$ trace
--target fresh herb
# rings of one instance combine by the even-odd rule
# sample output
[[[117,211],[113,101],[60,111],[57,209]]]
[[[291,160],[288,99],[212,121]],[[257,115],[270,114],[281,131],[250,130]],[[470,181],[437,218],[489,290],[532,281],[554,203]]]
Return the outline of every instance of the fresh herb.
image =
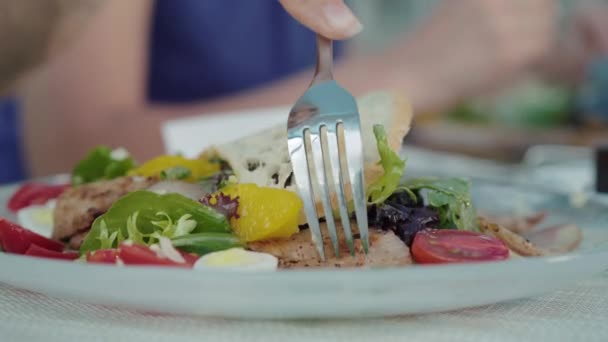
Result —
[[[394,225],[416,221],[418,216],[430,219],[429,209],[438,215],[438,223],[434,219],[426,223],[424,219],[419,220],[421,224],[436,223],[442,228],[453,228],[467,230],[477,230],[476,213],[471,201],[469,191],[470,185],[468,181],[456,178],[443,179],[427,178],[413,179],[400,184],[406,164],[395,152],[390,149],[384,129],[381,125],[374,125],[374,132],[380,157],[380,163],[385,173],[367,188],[368,203],[371,211],[372,220],[381,227],[387,224]],[[406,235],[402,236],[400,231],[396,233],[406,240],[410,240]],[[424,204],[428,207],[424,210],[412,208],[421,208]],[[408,232],[416,229],[406,228]]]
[[[109,180],[126,175],[129,170],[133,169],[135,162],[124,149],[118,149],[113,151],[109,148],[105,146],[99,146],[94,149],[82,160],[77,164],[72,173],[72,184],[76,186],[100,180]]]
[[[440,220],[439,224],[441,228],[452,228],[477,231],[476,212],[472,204],[469,192],[470,184],[467,180],[456,178],[439,179],[435,178],[419,178],[406,181],[403,186],[415,191],[424,192],[427,205],[438,211]]]
[[[180,236],[172,239],[171,240],[173,246],[183,251],[190,253],[194,253],[199,255],[203,255],[211,252],[223,250],[236,247],[242,247],[243,245],[239,238],[231,234],[223,233],[198,233],[196,234],[192,234]]]
[[[373,129],[377,142],[377,146],[380,157],[380,164],[384,170],[384,174],[371,184],[369,186],[367,190],[367,195],[370,204],[378,204],[383,202],[397,190],[401,178],[404,172],[406,163],[400,158],[398,154],[391,150],[387,140],[386,133],[382,125],[374,125]]]
[[[220,192],[215,194],[210,194],[201,199],[201,203],[206,206],[208,206],[225,215],[228,219],[233,218],[239,219],[238,211],[239,201],[239,195],[233,198]]]
[[[168,168],[160,172],[160,176],[161,180],[181,180],[185,179],[190,178],[192,173],[191,170],[185,167],[180,166],[176,166],[174,167]]]
[[[162,195],[144,190],[140,190],[126,195],[114,203],[108,211],[95,220],[80,249],[81,253],[100,249],[103,245],[107,248],[116,247],[118,243],[126,239],[147,244],[155,242],[159,236],[176,237],[183,233],[197,233],[210,232],[227,233],[231,232],[227,218],[222,214],[213,209],[181,195],[176,193],[170,193]]]

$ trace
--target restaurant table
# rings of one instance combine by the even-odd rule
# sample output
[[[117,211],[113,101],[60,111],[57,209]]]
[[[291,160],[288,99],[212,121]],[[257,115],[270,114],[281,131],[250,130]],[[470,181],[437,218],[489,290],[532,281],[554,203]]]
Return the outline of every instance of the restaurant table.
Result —
[[[575,286],[537,297],[506,302],[482,307],[442,313],[359,320],[297,321],[230,320],[224,319],[147,313],[101,306],[53,298],[0,284],[0,341],[10,342],[15,341],[127,341],[131,342],[146,341],[368,341],[518,341],[608,341],[608,272],[594,278],[582,282]]]
[[[284,321],[240,320],[143,312],[126,309],[109,307],[50,297],[0,284],[0,342],[23,341],[205,341],[365,341],[369,340],[390,341],[533,341],[608,341],[608,271],[589,279],[583,280],[574,286],[540,296],[451,312],[356,320],[304,320]],[[454,175],[466,174],[475,177],[515,178],[526,181],[551,184],[551,177],[558,177],[563,191],[588,190],[591,175],[588,161],[553,163],[544,175],[541,167],[499,165],[485,161],[412,149],[408,153],[412,173],[421,172],[426,168],[425,163],[432,166],[439,162]],[[570,185],[566,179],[573,179]],[[599,200],[607,199],[598,195]],[[573,174],[577,177],[564,177]]]

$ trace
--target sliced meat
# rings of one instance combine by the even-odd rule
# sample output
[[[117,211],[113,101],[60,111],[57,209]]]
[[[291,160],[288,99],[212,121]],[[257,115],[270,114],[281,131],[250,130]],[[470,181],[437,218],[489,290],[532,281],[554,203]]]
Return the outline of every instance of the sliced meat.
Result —
[[[561,254],[573,251],[579,246],[582,239],[582,232],[580,228],[573,224],[561,224],[528,233],[524,235],[526,238],[540,248],[554,254]]]
[[[365,257],[360,239],[355,241],[355,255],[351,256],[346,245],[343,243],[344,239],[340,237],[341,244],[340,257],[336,258],[332,248],[330,240],[325,231],[324,243],[326,252],[326,261],[320,261],[315,246],[311,240],[311,236],[308,230],[301,231],[290,238],[269,240],[251,243],[247,246],[252,250],[271,254],[279,258],[279,268],[329,267],[359,267],[363,266],[376,267],[399,266],[413,264],[409,249],[394,233],[370,229],[370,246],[369,253]],[[321,229],[325,229],[324,222]]]
[[[63,239],[71,236],[81,231],[88,229],[96,218],[106,212],[116,200],[128,193],[146,188],[157,182],[156,179],[136,177],[122,177],[112,180],[95,182],[68,189],[57,200],[56,207],[54,213],[54,228],[52,238],[57,239]]]
[[[480,216],[487,220],[488,222],[492,222],[497,224],[517,234],[523,234],[532,230],[540,224],[546,217],[546,212],[538,212],[525,216],[503,215],[488,215],[484,214]]]
[[[547,255],[550,253],[538,247],[523,237],[500,225],[489,221],[483,218],[479,218],[479,228],[482,233],[496,238],[504,242],[509,249],[522,256],[540,256]]]

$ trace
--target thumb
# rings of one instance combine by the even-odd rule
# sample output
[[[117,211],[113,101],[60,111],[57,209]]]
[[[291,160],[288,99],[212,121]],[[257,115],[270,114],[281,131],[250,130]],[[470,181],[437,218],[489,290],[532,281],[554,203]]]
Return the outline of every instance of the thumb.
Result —
[[[363,27],[359,21],[348,7],[344,4],[343,0],[278,0],[288,13],[301,23],[317,33],[334,40],[340,40],[349,38],[355,35],[361,31]]]

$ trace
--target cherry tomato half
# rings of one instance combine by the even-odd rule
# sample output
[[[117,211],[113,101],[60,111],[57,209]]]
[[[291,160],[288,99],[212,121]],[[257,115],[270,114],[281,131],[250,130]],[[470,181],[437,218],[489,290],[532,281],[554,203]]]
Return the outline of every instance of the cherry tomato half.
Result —
[[[478,233],[467,231],[447,229],[431,229],[427,228],[417,233],[412,244],[412,253],[413,257],[416,262],[425,264],[432,263],[455,263],[472,262],[506,260],[509,256],[509,250],[503,242],[497,239]]]
[[[24,254],[32,244],[34,244],[45,249],[58,252],[63,251],[64,245],[60,242],[52,240],[33,232],[7,220],[7,219],[0,217],[0,245],[5,252],[17,254]]]

